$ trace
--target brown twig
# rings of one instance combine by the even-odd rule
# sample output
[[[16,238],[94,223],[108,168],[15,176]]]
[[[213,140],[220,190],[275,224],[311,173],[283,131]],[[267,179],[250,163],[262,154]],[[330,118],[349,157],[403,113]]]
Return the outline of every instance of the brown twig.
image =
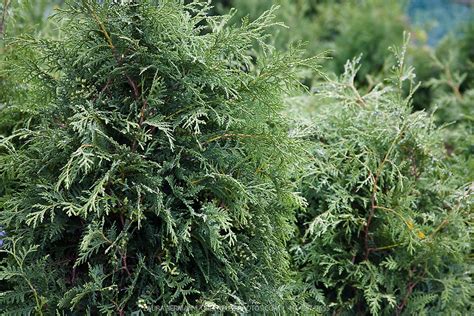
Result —
[[[104,86],[100,91],[99,93],[103,93],[108,89],[110,85],[112,80],[109,78]]]
[[[128,268],[127,259],[127,254],[125,253],[121,255],[122,263],[122,269],[126,272],[129,277],[131,276],[131,274]]]
[[[147,109],[148,105],[147,99],[143,98],[143,105],[141,109],[140,114],[139,126],[141,127],[143,124],[145,120],[145,113]]]
[[[409,296],[412,294],[414,288],[417,284],[419,282],[409,282],[407,286],[407,292],[400,305],[398,307],[397,305],[397,310],[396,314],[397,316],[401,314],[401,313],[405,307],[407,305]]]
[[[71,284],[74,284],[75,283],[76,275],[76,267],[73,267],[71,275]]]
[[[451,70],[448,64],[447,64],[444,66],[445,74],[447,77],[447,83],[451,89],[452,89],[455,96],[459,101],[462,101],[463,100],[463,96],[460,91],[460,85],[455,83],[453,78]]]
[[[416,270],[416,268],[414,268],[409,271],[410,279],[407,285],[407,290],[405,295],[401,303],[397,306],[396,315],[399,316],[408,303],[408,300],[414,289],[424,276],[425,275],[425,271],[420,275],[420,279],[416,281],[413,281],[413,274]]]
[[[117,52],[116,46],[114,44],[112,38],[107,31],[107,29],[98,16],[90,6],[86,4],[87,8],[98,25],[101,32],[104,36],[119,66],[123,64],[123,56],[120,56]],[[140,91],[138,84],[127,74],[125,74],[128,83],[132,89],[135,100],[140,100],[141,98],[142,106],[140,111],[139,126],[142,127],[145,117],[146,111],[148,107],[148,103]],[[137,147],[137,141],[135,140],[132,145],[132,151],[135,151]],[[103,90],[105,90],[108,85],[107,83]]]
[[[376,197],[378,186],[378,182],[384,167],[391,153],[395,147],[398,141],[403,134],[405,128],[404,124],[397,136],[392,142],[388,150],[379,166],[376,171],[375,175],[370,174],[373,179],[373,183],[371,197],[371,206],[369,215],[364,230],[364,236],[365,256],[365,260],[367,260],[370,253],[371,249],[368,244],[369,242],[369,228],[371,224],[373,218],[375,214],[375,210],[377,209],[377,202]]]
[[[138,99],[140,96],[139,90],[137,84],[133,81],[129,75],[126,75],[127,81],[132,88],[135,99]]]
[[[354,93],[357,99],[357,101],[356,101],[362,108],[366,107],[366,104],[359,92],[355,86],[354,82],[352,81],[349,85],[349,86]]]

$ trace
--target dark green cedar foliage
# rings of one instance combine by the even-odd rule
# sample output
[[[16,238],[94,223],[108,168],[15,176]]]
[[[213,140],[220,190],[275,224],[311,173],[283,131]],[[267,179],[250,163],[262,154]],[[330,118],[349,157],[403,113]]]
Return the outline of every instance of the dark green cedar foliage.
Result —
[[[313,162],[303,184],[303,192],[309,203],[308,211],[299,215],[301,234],[292,247],[296,266],[300,269],[303,282],[313,289],[314,304],[319,305],[325,300],[328,312],[347,315],[359,314],[386,315],[402,314],[411,315],[466,315],[472,307],[470,299],[472,292],[468,258],[471,239],[469,225],[472,221],[472,185],[465,185],[464,180],[453,174],[446,160],[441,131],[436,128],[432,118],[421,112],[411,113],[410,98],[403,97],[404,86],[414,79],[413,70],[404,64],[405,50],[397,51],[398,67],[394,69],[396,77],[390,84],[377,87],[365,96],[353,86],[358,67],[357,60],[347,63],[345,75],[322,90],[329,99],[314,111],[314,135]]]
[[[313,66],[314,60],[303,60],[295,50],[282,54],[265,45],[265,30],[272,25],[273,10],[239,28],[226,26],[229,16],[207,17],[207,6],[195,3],[184,5],[179,1],[142,1],[125,5],[83,0],[60,13],[65,33],[62,40],[27,39],[22,43],[39,56],[21,64],[30,71],[30,79],[42,86],[31,94],[52,95],[39,111],[40,124],[16,130],[11,136],[1,138],[0,173],[5,189],[0,199],[0,224],[8,235],[2,249],[0,310],[7,314],[30,313],[50,315],[57,311],[72,311],[76,314],[123,314],[136,311],[148,312],[153,306],[204,307],[212,308],[233,306],[243,311],[251,304],[286,306],[291,273],[285,243],[292,231],[293,209],[301,203],[289,178],[301,159],[299,141],[288,136],[288,122],[279,113],[283,107],[283,96],[299,86],[296,77],[300,67]],[[257,41],[265,52],[254,65],[248,52]]]

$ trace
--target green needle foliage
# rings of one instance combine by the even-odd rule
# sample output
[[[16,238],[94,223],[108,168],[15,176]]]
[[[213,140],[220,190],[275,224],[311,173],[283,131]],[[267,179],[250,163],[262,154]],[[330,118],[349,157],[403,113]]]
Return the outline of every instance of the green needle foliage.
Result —
[[[399,315],[467,315],[472,307],[472,284],[467,257],[471,248],[469,223],[472,223],[472,197],[473,187],[451,172],[442,141],[442,131],[436,128],[432,118],[421,112],[412,113],[410,98],[403,97],[403,92],[414,78],[413,69],[404,64],[405,49],[395,51],[399,62],[394,70],[396,78],[364,95],[354,87],[354,78],[359,67],[358,60],[346,63],[346,74],[323,90],[329,99],[314,112],[313,159],[308,175],[303,182],[303,192],[309,203],[308,211],[299,216],[301,234],[292,247],[296,266],[300,269],[302,279],[313,292],[314,304],[319,305],[324,301],[330,313],[348,315]]]
[[[285,244],[292,232],[293,210],[301,205],[301,200],[294,192],[292,177],[302,160],[301,141],[289,136],[287,119],[279,113],[284,107],[283,97],[299,88],[297,75],[303,67],[315,67],[315,59],[301,59],[298,49],[280,53],[265,44],[265,30],[276,25],[272,20],[275,12],[269,11],[253,22],[245,22],[239,27],[226,25],[231,16],[208,17],[206,5],[169,0],[129,1],[83,1],[73,2],[58,14],[60,23],[64,23],[64,36],[56,40],[27,38],[16,43],[18,54],[27,54],[17,64],[37,88],[29,93],[30,100],[46,99],[38,109],[37,124],[16,130],[13,134],[0,140],[0,173],[3,189],[0,198],[0,225],[8,234],[0,253],[0,310],[5,314],[33,313],[51,315],[56,313],[125,315],[134,312],[141,314],[176,308],[231,308],[243,312],[255,305],[290,306],[291,272]],[[265,53],[255,61],[250,51],[256,42]],[[35,58],[26,58],[33,51]]]

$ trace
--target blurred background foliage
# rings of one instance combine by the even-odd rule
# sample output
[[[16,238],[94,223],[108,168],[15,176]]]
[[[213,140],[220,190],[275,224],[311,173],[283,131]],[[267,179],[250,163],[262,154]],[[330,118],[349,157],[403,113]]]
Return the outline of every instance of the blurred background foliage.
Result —
[[[260,1],[246,0],[234,0],[224,1],[214,0],[217,12],[222,13],[232,8],[236,8],[235,21],[240,21],[244,16],[252,20],[275,4],[280,7],[277,19],[283,21],[289,29],[275,28],[272,39],[276,48],[285,49],[293,43],[300,41],[306,43],[308,57],[325,52],[328,57],[323,66],[325,71],[337,76],[343,73],[346,61],[361,55],[361,66],[356,78],[356,83],[363,91],[368,92],[387,75],[393,62],[388,51],[389,46],[401,46],[404,31],[411,32],[411,40],[407,53],[407,62],[414,67],[420,86],[413,97],[413,109],[420,110],[436,111],[439,124],[472,117],[472,106],[467,106],[462,103],[448,104],[438,95],[453,84],[446,82],[446,76],[458,77],[460,94],[472,87],[473,81],[474,34],[473,9],[473,1],[441,1],[407,0],[400,1],[366,0],[332,1],[320,0],[264,0]],[[314,77],[304,81],[310,86],[314,84]],[[446,83],[440,85],[441,80]]]
[[[211,0],[216,15],[226,13],[235,8],[234,22],[239,24],[243,17],[253,20],[273,6],[279,6],[277,20],[282,22],[289,28],[274,27],[271,42],[279,49],[285,49],[297,42],[304,42],[308,57],[325,52],[329,58],[325,61],[325,72],[332,72],[338,75],[343,72],[346,61],[362,54],[361,67],[356,80],[370,91],[376,81],[386,75],[387,67],[392,61],[387,59],[389,46],[401,46],[403,31],[409,31],[413,37],[409,50],[409,62],[415,66],[420,81],[427,81],[438,73],[432,63],[432,54],[436,52],[443,55],[447,54],[445,47],[453,47],[446,38],[458,41],[461,57],[457,67],[466,71],[466,61],[473,58],[473,0],[405,0],[395,1],[373,0]],[[54,10],[64,4],[65,0],[2,0],[1,9],[0,31],[10,37],[21,34],[58,36],[58,30],[48,17]],[[427,108],[430,101],[430,92],[423,87],[415,99],[415,109]],[[473,78],[468,78],[463,84],[467,85]]]
[[[412,0],[408,2],[407,13],[412,23],[426,29],[429,35],[428,42],[430,46],[434,46],[449,32],[472,19],[472,9],[470,5],[472,6],[473,2],[472,0],[459,0],[455,1],[449,0]]]
[[[0,7],[1,11],[0,18],[0,109],[2,113],[0,128],[0,134],[8,135],[14,129],[34,119],[35,108],[41,104],[40,100],[31,103],[31,98],[24,97],[30,91],[40,88],[40,85],[35,85],[24,79],[25,77],[21,70],[15,67],[21,59],[30,58],[35,58],[33,50],[23,49],[24,54],[18,54],[16,40],[19,36],[28,37],[55,37],[60,36],[58,28],[50,17],[54,11],[64,5],[65,0],[2,0]]]

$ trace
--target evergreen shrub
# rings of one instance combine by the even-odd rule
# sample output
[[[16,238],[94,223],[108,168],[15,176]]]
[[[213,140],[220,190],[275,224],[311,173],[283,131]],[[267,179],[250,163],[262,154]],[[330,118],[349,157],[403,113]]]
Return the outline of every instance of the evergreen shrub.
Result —
[[[344,75],[338,80],[329,82],[320,92],[328,98],[319,104],[313,112],[313,161],[302,184],[303,193],[309,205],[308,210],[299,215],[300,236],[294,240],[292,248],[294,263],[313,298],[312,304],[326,306],[328,314],[357,315],[400,315],[467,315],[472,308],[472,281],[469,269],[471,262],[468,257],[471,248],[472,200],[473,187],[451,169],[443,143],[443,131],[437,128],[432,117],[423,112],[412,112],[410,97],[405,97],[403,91],[407,89],[413,91],[414,69],[405,64],[406,47],[401,50],[395,50],[398,61],[391,79],[385,83],[377,86],[367,95],[355,89],[354,80],[359,67],[357,59],[347,63]]]
[[[266,44],[266,29],[275,26],[274,11],[268,11],[256,20],[237,27],[228,25],[229,15],[209,17],[207,5],[196,1],[186,5],[181,1],[129,1],[125,2],[84,0],[71,3],[56,16],[65,33],[58,39],[27,38],[17,41],[18,52],[34,52],[34,58],[20,58],[18,64],[35,87],[27,96],[31,100],[45,100],[37,107],[36,124],[26,125],[0,138],[0,175],[3,187],[0,197],[0,225],[6,232],[0,252],[0,309],[5,315],[28,314],[52,315],[56,313],[125,315],[131,313],[145,314],[153,312],[199,308],[211,310],[228,307],[240,312],[248,311],[254,306],[290,306],[296,302],[291,295],[292,273],[285,244],[291,234],[295,208],[303,203],[295,192],[293,179],[303,158],[301,141],[290,135],[288,121],[281,113],[284,107],[283,97],[301,88],[296,76],[303,67],[315,68],[316,59],[304,59],[296,48],[282,54]],[[256,61],[250,51],[256,42],[264,53]]]

